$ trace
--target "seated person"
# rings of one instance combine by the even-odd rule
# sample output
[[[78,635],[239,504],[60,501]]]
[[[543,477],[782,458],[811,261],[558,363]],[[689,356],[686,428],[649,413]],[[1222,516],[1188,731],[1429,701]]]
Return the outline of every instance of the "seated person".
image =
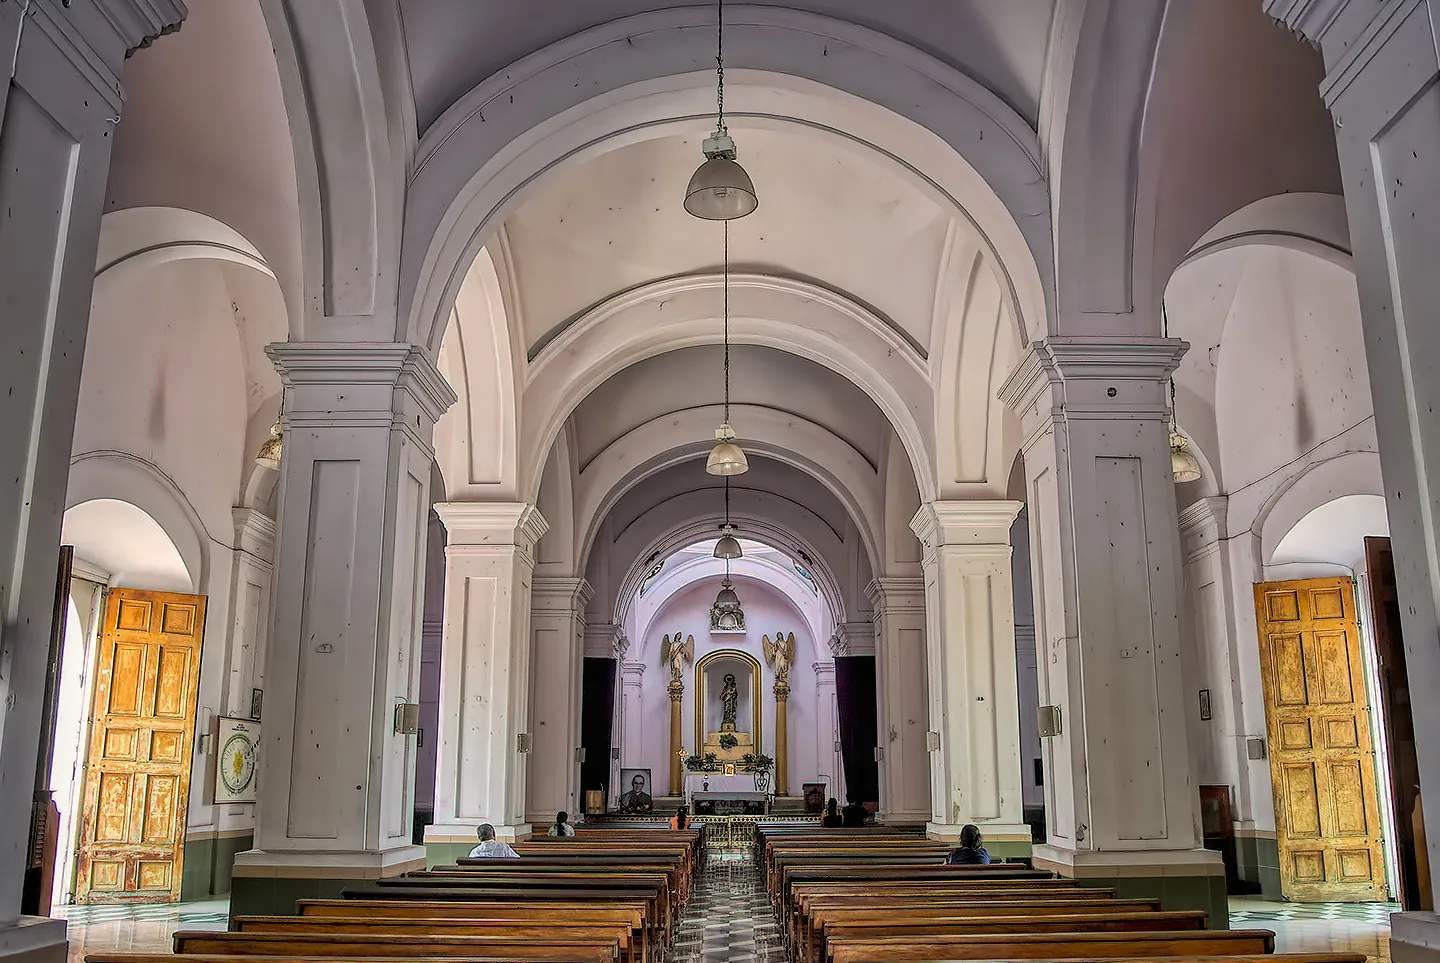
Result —
[[[847,828],[860,828],[865,826],[869,813],[862,804],[852,796],[849,802],[842,811],[842,827]]]
[[[993,860],[983,846],[983,836],[975,824],[967,824],[961,829],[959,846],[948,854],[946,860],[946,864],[977,865],[989,865]]]
[[[821,826],[824,828],[838,828],[844,826],[844,819],[841,814],[839,809],[838,800],[832,797],[828,801],[827,808],[821,819]]]
[[[568,813],[564,811],[557,812],[556,821],[550,828],[547,834],[548,837],[571,837],[575,836],[575,830],[568,822]]]
[[[469,854],[469,858],[519,858],[519,854],[514,851],[509,845],[496,839],[496,831],[492,824],[481,824],[477,831],[480,842]]]
[[[688,828],[688,814],[682,806],[671,819],[670,824],[672,829],[680,830]]]

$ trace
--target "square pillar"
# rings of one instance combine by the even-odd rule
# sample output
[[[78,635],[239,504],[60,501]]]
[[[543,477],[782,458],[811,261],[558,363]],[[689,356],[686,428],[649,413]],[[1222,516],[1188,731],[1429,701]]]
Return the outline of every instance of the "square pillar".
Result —
[[[619,757],[616,761],[608,805],[612,809],[618,809],[621,792],[619,773],[626,763],[640,758],[643,750],[644,724],[642,708],[643,676],[647,667],[645,663],[622,662],[620,666],[621,693],[618,732]]]
[[[836,669],[834,661],[812,662],[816,690],[815,709],[817,759],[822,767],[821,775],[828,775],[830,785],[829,796],[839,799],[845,799],[845,784],[841,754],[839,750]]]
[[[1192,779],[1184,708],[1191,703],[1181,673],[1179,539],[1170,459],[1167,396],[1168,377],[1187,347],[1182,341],[1096,338],[1054,338],[1034,343],[1000,393],[1003,400],[1021,415],[1034,577],[1040,701],[1060,709],[1061,734],[1043,740],[1048,841],[1034,849],[1035,864],[1081,879],[1128,879],[1173,907],[1203,908],[1219,926],[1227,919],[1222,858],[1201,847],[1197,788]]]
[[[268,348],[285,386],[284,443],[269,635],[264,674],[268,687],[259,758],[255,848],[236,856],[232,913],[293,912],[296,892],[336,892],[350,880],[391,875],[423,865],[423,851],[412,844],[415,737],[394,732],[395,706],[418,701],[419,649],[434,422],[456,397],[423,352],[409,344],[287,344]]]
[[[895,824],[921,824],[930,821],[930,777],[927,744],[928,718],[927,707],[925,589],[922,577],[888,577],[874,580],[866,590],[875,618],[880,790],[880,814],[885,822]]]
[[[563,810],[578,818],[584,804],[579,795],[579,759],[585,618],[585,608],[594,593],[585,579],[542,577],[533,579],[531,620],[533,691],[533,749],[529,756],[527,821],[543,826],[552,823],[557,812]]]
[[[970,822],[982,829],[988,850],[995,856],[1029,855],[1032,834],[1023,820],[1010,532],[1022,503],[1004,500],[934,501],[921,507],[910,525],[922,542],[927,623],[926,640],[929,717],[931,813],[927,831],[934,838],[958,840],[961,828]]]
[[[425,831],[426,852],[432,862],[449,862],[475,846],[477,825],[491,822],[500,837],[512,840],[529,834],[531,828],[525,817],[527,756],[533,747],[530,723],[532,641],[530,631],[534,547],[548,527],[535,507],[519,502],[447,502],[434,506],[447,529],[445,606],[441,662],[440,737],[434,823]]]

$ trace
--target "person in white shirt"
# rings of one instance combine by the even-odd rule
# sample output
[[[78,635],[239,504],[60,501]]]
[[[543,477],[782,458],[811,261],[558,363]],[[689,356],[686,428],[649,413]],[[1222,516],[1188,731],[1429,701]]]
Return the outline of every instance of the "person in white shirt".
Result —
[[[568,822],[568,813],[564,811],[557,812],[556,821],[550,828],[547,834],[550,837],[571,837],[575,836],[575,830]]]
[[[479,844],[470,851],[469,858],[519,858],[519,854],[514,851],[509,845],[496,839],[496,832],[494,826],[487,823],[481,825],[478,829]]]

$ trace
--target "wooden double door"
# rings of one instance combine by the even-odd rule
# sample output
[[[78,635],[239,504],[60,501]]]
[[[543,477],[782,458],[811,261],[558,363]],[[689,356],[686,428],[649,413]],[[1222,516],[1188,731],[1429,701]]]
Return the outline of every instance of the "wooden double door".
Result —
[[[1256,584],[1255,595],[1271,765],[1282,893],[1296,901],[1384,901],[1387,897],[1383,835],[1377,800],[1375,765],[1352,578],[1342,577]]]
[[[98,653],[76,872],[76,901],[83,903],[132,901],[166,902],[179,900],[195,728],[198,683],[206,601],[205,597],[124,589],[109,590]]]

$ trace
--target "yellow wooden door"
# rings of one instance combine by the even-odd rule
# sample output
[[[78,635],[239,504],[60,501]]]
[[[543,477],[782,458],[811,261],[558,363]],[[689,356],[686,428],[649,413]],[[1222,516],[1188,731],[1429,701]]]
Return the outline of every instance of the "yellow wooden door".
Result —
[[[1379,901],[1387,898],[1383,846],[1352,578],[1342,577],[1256,584],[1255,594],[1271,764],[1282,893],[1296,901]]]
[[[76,900],[83,903],[130,901],[165,902],[179,899],[205,610],[205,597],[113,588],[107,599],[95,684],[76,877]]]

